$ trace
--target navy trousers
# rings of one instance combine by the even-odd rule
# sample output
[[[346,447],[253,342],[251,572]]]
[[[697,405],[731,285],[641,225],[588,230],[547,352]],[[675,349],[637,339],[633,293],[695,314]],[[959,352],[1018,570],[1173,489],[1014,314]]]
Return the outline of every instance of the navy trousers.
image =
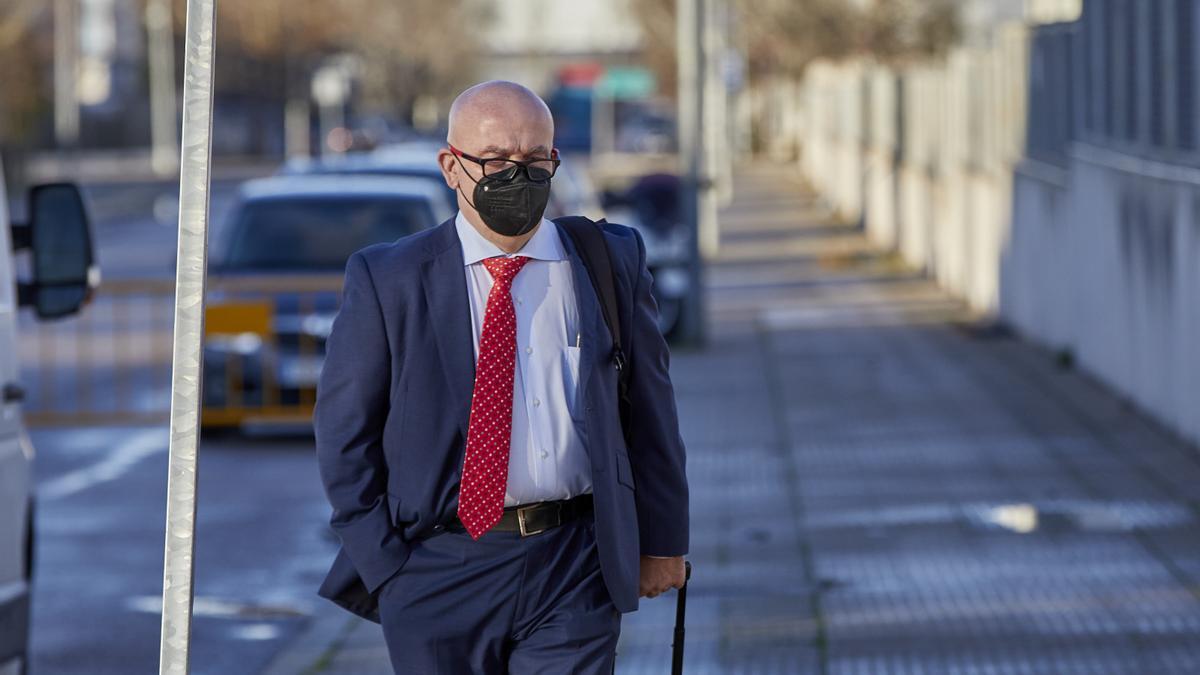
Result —
[[[621,618],[601,577],[592,514],[587,514],[551,529],[522,538],[518,532],[489,531],[475,541],[464,529],[451,530],[414,542],[410,557],[398,573],[384,583],[379,592],[380,619],[394,671],[400,675],[610,675],[613,671]]]

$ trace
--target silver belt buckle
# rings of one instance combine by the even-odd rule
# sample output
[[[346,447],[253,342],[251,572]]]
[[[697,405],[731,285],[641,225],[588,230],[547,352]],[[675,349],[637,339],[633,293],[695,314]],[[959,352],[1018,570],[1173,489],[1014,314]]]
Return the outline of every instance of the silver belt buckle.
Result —
[[[545,527],[535,530],[528,530],[526,526],[525,515],[526,511],[537,507],[541,504],[528,505],[530,506],[520,507],[516,510],[520,533],[522,537],[533,535],[546,531],[549,527]],[[555,505],[557,516],[558,516],[556,525],[561,524],[561,502],[551,502]]]

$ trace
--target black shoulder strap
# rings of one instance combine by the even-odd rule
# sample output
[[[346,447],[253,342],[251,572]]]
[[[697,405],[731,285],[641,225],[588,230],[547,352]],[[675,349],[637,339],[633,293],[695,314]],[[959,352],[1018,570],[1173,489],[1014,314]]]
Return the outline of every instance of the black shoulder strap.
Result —
[[[620,325],[615,286],[614,274],[609,250],[599,223],[582,216],[567,216],[554,219],[557,224],[562,225],[571,236],[583,260],[594,288],[601,302],[602,313],[613,340],[613,357],[616,367],[620,370],[624,370],[624,356],[620,343]]]
[[[630,408],[628,394],[628,368],[620,337],[621,332],[614,272],[610,252],[600,225],[605,220],[593,221],[583,216],[564,216],[552,221],[562,226],[572,239],[583,261],[600,301],[603,316],[612,338],[613,348],[611,356],[618,373],[619,408],[628,448],[628,416]]]

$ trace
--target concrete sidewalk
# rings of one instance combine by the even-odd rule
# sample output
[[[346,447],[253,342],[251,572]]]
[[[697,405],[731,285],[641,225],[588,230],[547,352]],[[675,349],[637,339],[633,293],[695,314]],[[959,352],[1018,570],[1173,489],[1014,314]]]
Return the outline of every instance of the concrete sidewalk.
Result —
[[[703,352],[676,351],[671,364],[689,453],[694,574],[689,589],[686,673],[1200,673],[1200,453],[1174,439],[1080,374],[1061,367],[1051,355],[977,323],[928,281],[871,250],[854,228],[834,223],[796,184],[774,173],[745,170],[739,173],[736,202],[724,213],[721,257],[709,270],[711,341]],[[331,606],[268,673],[389,673],[379,626],[353,619]],[[667,594],[624,618],[618,673],[660,675],[668,672],[675,594]]]

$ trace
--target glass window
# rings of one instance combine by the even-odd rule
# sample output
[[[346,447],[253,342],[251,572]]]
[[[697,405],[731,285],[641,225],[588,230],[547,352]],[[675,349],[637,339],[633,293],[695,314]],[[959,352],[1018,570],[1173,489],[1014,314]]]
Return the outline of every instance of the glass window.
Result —
[[[293,197],[256,200],[246,204],[235,222],[229,240],[230,244],[222,266],[227,268],[249,270],[333,271],[343,269],[350,254],[370,244],[390,241],[434,225],[434,217],[428,203],[421,198],[361,197]]]

